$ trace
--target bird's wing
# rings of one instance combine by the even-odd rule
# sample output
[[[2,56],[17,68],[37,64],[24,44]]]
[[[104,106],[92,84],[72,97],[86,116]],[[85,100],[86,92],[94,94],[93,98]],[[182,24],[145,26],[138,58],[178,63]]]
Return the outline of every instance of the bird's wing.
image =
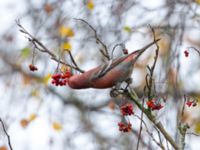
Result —
[[[94,80],[102,77],[108,73],[106,72],[108,72],[124,60],[124,58],[125,58],[127,57],[124,57],[120,58],[116,58],[118,59],[111,60],[108,62],[100,66],[100,70],[94,74],[94,77],[93,75],[92,80]]]

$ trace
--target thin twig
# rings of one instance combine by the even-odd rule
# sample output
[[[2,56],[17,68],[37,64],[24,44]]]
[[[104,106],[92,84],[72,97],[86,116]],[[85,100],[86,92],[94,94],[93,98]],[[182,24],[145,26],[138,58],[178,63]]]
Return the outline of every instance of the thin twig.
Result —
[[[165,149],[162,142],[160,131],[155,127],[154,127],[156,130],[158,134],[159,140],[159,145],[161,145],[161,148],[164,149]]]
[[[185,94],[184,95],[184,102],[182,107],[181,114],[180,118],[181,118],[179,121],[178,125],[178,129],[180,133],[181,137],[180,136],[181,141],[180,145],[181,143],[181,149],[184,150],[185,144],[185,140],[186,132],[189,127],[187,123],[186,124],[182,123],[182,118],[183,120],[184,114],[185,106],[187,98]]]
[[[71,51],[67,49],[66,50],[69,54],[71,60],[73,64],[77,67],[78,67],[78,66],[75,60],[74,61],[74,57],[72,55]]]
[[[155,42],[156,48],[157,46],[155,53],[154,62],[152,66],[151,65],[151,69],[148,65],[147,67],[150,72],[149,76],[148,74],[147,73],[146,79],[146,81],[147,85],[146,83],[148,90],[148,97],[150,100],[152,96],[152,92],[153,80],[153,76],[157,60],[158,59],[159,47],[157,43],[158,42]],[[156,39],[155,32],[153,28],[149,25],[150,28],[153,34],[154,42]],[[149,81],[148,78],[148,76],[149,77]]]
[[[193,135],[199,137],[200,137],[200,134],[193,133],[191,132],[187,132],[189,133],[185,133],[189,135]]]
[[[27,36],[29,37],[25,37],[34,45],[34,47],[37,49],[41,52],[49,54],[51,57],[51,59],[59,63],[63,64],[72,68],[82,73],[85,72],[77,66],[73,66],[68,64],[63,61],[62,61],[56,57],[56,55],[48,49],[45,45],[32,35],[21,25],[19,21],[16,21],[16,22],[20,29],[18,30],[23,33]]]
[[[159,146],[162,150],[165,150],[164,146],[162,145],[158,142],[156,140],[153,135],[153,133],[149,131],[148,127],[144,120],[142,120],[139,116],[135,115],[134,116],[140,120],[144,125],[146,129],[147,134],[152,138],[153,142],[155,142],[155,144]]]
[[[98,44],[99,43],[100,43],[104,49],[105,50],[101,50],[100,48],[100,51],[104,57],[106,57],[109,61],[110,59],[110,58],[107,47],[103,42],[98,36],[96,29],[86,21],[83,19],[77,18],[73,18],[76,20],[82,21],[84,23],[88,25],[91,30],[92,28],[92,30],[94,33],[95,38]]]
[[[200,57],[200,50],[196,49],[198,48],[193,47],[189,47],[186,49],[191,49],[196,51],[199,55]]]
[[[11,143],[10,136],[6,130],[5,127],[3,120],[0,118],[0,121],[2,125],[4,133],[5,133],[8,141],[8,143],[10,150],[13,150]]]
[[[181,120],[183,118],[184,114],[185,106],[187,98],[185,94],[184,95],[184,101],[181,114]]]
[[[143,111],[141,111],[141,119],[139,132],[138,139],[137,143],[136,150],[140,149],[139,148],[140,139],[142,131],[142,125],[143,115]],[[144,107],[144,99],[143,97],[142,103],[142,107]]]

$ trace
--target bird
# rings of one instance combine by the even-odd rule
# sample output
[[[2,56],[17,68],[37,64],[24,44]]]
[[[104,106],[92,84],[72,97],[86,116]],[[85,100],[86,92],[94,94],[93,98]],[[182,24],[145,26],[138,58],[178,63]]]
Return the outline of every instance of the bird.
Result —
[[[85,89],[90,88],[101,89],[105,89],[114,87],[114,86],[118,87],[123,83],[121,82],[127,81],[130,79],[134,66],[135,63],[142,54],[145,51],[151,46],[159,41],[161,39],[157,39],[152,42],[144,47],[144,48],[137,50],[131,53],[121,57],[113,59],[105,63],[91,69],[81,74],[75,74],[68,78],[68,86],[73,89]]]

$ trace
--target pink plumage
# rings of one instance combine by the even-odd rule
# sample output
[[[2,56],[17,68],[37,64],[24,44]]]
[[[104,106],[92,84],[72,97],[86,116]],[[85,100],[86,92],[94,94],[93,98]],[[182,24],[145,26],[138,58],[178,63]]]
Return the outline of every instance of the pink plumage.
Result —
[[[118,84],[119,83],[121,83],[129,78],[130,78],[131,74],[132,73],[134,64],[142,53],[148,48],[156,42],[160,40],[159,39],[149,44],[142,49],[131,53],[127,55],[110,61],[105,64],[101,65],[83,73],[78,75],[74,75],[69,78],[68,83],[69,87],[71,87],[73,89],[79,89],[92,88],[96,88],[101,89],[110,88]]]

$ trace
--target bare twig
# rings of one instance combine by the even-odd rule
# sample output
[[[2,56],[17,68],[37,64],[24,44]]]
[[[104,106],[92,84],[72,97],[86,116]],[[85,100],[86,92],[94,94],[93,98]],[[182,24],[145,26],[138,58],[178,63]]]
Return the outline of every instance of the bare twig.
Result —
[[[196,51],[199,55],[200,57],[200,50],[196,49],[198,48],[193,47],[189,47],[186,49],[191,49]]]
[[[162,150],[165,150],[164,146],[158,142],[157,141],[154,137],[152,132],[150,132],[147,125],[144,120],[142,120],[139,116],[135,115],[134,116],[140,120],[144,125],[146,129],[146,131],[151,138],[152,138],[153,142],[155,142],[155,144],[159,146]]]
[[[140,128],[138,138],[136,149],[137,150],[139,149],[140,137],[141,137],[142,129],[142,125],[143,115],[143,111],[141,111],[141,117]],[[144,99],[143,97],[142,103],[142,107],[144,107]]]
[[[156,49],[155,53],[154,62],[151,68],[148,66],[147,67],[150,73],[149,75],[147,73],[146,80],[147,85],[146,85],[148,89],[148,98],[150,99],[152,96],[153,77],[154,71],[158,57],[159,50],[159,46],[158,46],[157,42],[155,43],[157,48]],[[155,32],[153,28],[149,25],[150,28],[153,34],[154,42],[156,39]],[[149,76],[149,80],[148,79]]]
[[[184,95],[184,101],[181,114],[181,120],[183,118],[184,114],[185,106],[187,98],[185,94]]]
[[[77,66],[73,66],[68,64],[61,60],[57,58],[55,54],[48,49],[47,47],[36,38],[32,35],[21,25],[19,21],[16,21],[16,22],[20,29],[18,30],[23,33],[27,36],[26,38],[33,44],[35,48],[39,50],[41,52],[49,54],[51,57],[51,59],[59,63],[63,64],[72,68],[82,73],[85,72]]]
[[[4,133],[5,133],[7,137],[8,143],[10,150],[13,150],[11,143],[10,136],[6,130],[3,120],[0,118],[0,121],[2,125]]]
[[[69,54],[71,60],[73,64],[77,67],[78,67],[78,66],[75,60],[74,61],[74,57],[72,55],[71,51],[67,49],[66,50]]]
[[[77,18],[73,18],[76,20],[77,20],[81,21],[89,26],[89,28],[91,28],[94,33],[95,38],[97,43],[100,43],[104,49],[105,50],[100,50],[100,51],[104,57],[106,57],[109,61],[110,59],[110,58],[107,47],[103,42],[98,36],[96,29],[94,29],[94,27],[88,23],[88,22],[83,19]]]
[[[180,140],[181,144],[180,142],[181,148],[183,150],[184,150],[185,144],[185,140],[186,132],[189,127],[190,126],[186,123],[187,124],[183,123],[182,124],[182,119],[184,116],[185,105],[186,103],[187,98],[185,94],[184,95],[184,102],[182,107],[181,114],[180,118],[181,118],[179,121],[178,125],[178,129],[181,136],[180,138],[181,142]]]
[[[193,133],[191,132],[187,132],[189,133],[185,133],[189,135],[193,135],[199,137],[200,137],[200,134]]]

